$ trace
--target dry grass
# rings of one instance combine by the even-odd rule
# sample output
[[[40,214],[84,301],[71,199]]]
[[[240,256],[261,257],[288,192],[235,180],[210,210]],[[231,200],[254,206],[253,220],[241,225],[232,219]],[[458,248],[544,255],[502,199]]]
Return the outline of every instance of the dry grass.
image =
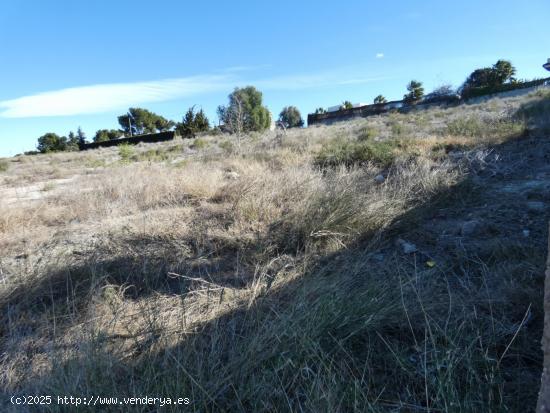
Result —
[[[545,97],[531,96],[501,102],[417,113],[388,115],[331,126],[246,137],[237,146],[228,136],[203,136],[198,140],[76,153],[21,157],[4,173],[1,190],[28,194],[32,185],[52,186],[31,201],[0,201],[0,304],[2,308],[2,351],[0,381],[5,395],[16,393],[79,395],[191,397],[190,411],[334,411],[519,411],[533,404],[540,367],[539,340],[540,282],[543,248],[529,248],[515,239],[500,237],[483,258],[478,244],[463,244],[442,255],[423,226],[442,211],[459,214],[465,202],[473,209],[477,201],[469,183],[475,159],[484,160],[488,149],[524,134],[525,115],[517,121],[509,107],[535,104]],[[406,236],[432,250],[404,256],[394,245],[395,238]],[[486,133],[483,125],[469,123],[482,111],[487,119],[500,119],[499,127]],[[346,148],[368,144],[367,155],[351,159]],[[67,411],[52,405],[43,411]],[[465,154],[460,158],[447,156],[456,152]],[[135,411],[151,411],[145,405]]]

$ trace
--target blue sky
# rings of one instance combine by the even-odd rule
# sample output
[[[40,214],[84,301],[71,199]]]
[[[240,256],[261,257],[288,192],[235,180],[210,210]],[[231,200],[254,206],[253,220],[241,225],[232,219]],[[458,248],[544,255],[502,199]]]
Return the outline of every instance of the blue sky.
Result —
[[[285,105],[296,105],[305,117],[316,108],[337,105],[343,101],[370,102],[380,93],[393,100],[402,98],[407,82],[413,78],[424,82],[427,91],[446,82],[458,86],[473,69],[490,65],[500,58],[511,59],[522,79],[548,76],[541,66],[550,55],[550,1],[464,0],[457,2],[427,1],[287,1],[209,1],[191,2],[160,0],[152,1],[101,0],[89,1],[48,0],[1,0],[0,9],[0,157],[34,149],[38,137],[47,132],[65,134],[81,126],[90,139],[98,128],[118,128],[116,117],[132,106],[144,107],[178,121],[189,106],[200,105],[216,123],[215,111],[235,86],[256,85],[264,94],[264,101],[275,117]]]

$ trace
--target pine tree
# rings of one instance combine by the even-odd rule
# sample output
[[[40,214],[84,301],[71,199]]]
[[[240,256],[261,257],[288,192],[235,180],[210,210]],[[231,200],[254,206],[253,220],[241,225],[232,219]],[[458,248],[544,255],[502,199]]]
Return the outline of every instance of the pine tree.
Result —
[[[85,134],[82,130],[80,126],[79,126],[77,130],[78,144],[78,145],[80,148],[87,143]]]

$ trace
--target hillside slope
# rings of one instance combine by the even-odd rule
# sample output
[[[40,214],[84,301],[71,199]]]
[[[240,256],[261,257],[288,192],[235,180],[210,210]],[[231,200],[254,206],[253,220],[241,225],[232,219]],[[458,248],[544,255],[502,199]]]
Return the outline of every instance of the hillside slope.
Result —
[[[323,412],[404,411],[533,411],[541,376],[542,299],[550,198],[550,94],[543,90],[531,94],[445,109],[388,114],[332,126],[246,136],[203,136],[194,140],[7,159],[0,174],[1,382],[4,396],[16,394],[187,397],[192,401],[185,411]],[[41,411],[72,411],[70,406],[41,406]],[[3,411],[26,411],[5,401]],[[151,406],[133,406],[132,411],[151,412]],[[103,411],[126,411],[117,406],[102,406]],[[165,406],[163,411],[181,411],[181,406]],[[80,406],[81,411],[97,411],[93,406]]]

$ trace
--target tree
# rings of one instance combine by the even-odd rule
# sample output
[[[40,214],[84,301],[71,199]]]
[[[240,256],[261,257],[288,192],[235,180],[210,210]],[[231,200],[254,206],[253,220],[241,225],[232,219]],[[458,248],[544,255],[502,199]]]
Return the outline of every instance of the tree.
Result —
[[[470,93],[472,89],[479,88],[483,88],[494,89],[506,83],[514,82],[515,80],[514,76],[517,71],[510,61],[500,59],[491,67],[482,68],[474,70],[467,78],[460,89],[462,95],[467,97]]]
[[[279,121],[283,124],[285,128],[303,127],[304,121],[301,116],[300,111],[294,106],[289,106],[284,108],[279,115]]]
[[[84,132],[82,130],[80,126],[79,126],[77,130],[78,144],[80,148],[87,143],[86,140],[86,136]]]
[[[113,129],[107,130],[109,129],[102,129],[97,131],[93,139],[94,142],[103,142],[120,138],[123,134],[120,130]]]
[[[262,105],[262,93],[252,86],[248,86],[243,88],[237,88],[228,96],[229,102],[228,106],[219,106],[217,110],[219,119],[230,132],[239,135],[244,132],[255,131],[262,131],[268,128],[271,124],[271,115],[268,109]]]
[[[70,131],[68,135],[66,149],[64,150],[75,151],[79,150],[79,144],[78,137],[74,132]]]
[[[160,132],[168,130],[174,127],[174,122],[169,120],[146,109],[140,108],[130,108],[127,114],[122,115],[118,117],[118,121],[123,131],[127,134],[132,135],[136,135]]]
[[[197,133],[207,131],[210,129],[209,121],[202,109],[201,109],[195,114],[194,107],[190,107],[184,116],[181,123],[176,124],[176,132],[181,136],[187,138],[191,138],[195,137]]]
[[[387,99],[382,95],[379,95],[374,98],[374,104],[382,104],[387,103]]]
[[[407,86],[408,93],[404,95],[403,99],[406,103],[413,104],[419,101],[423,97],[424,93],[424,89],[421,82],[415,80],[411,80]]]
[[[342,104],[340,109],[351,109],[353,108],[353,104],[349,101],[344,101]]]
[[[175,122],[166,119],[161,116],[157,116],[157,118],[155,121],[155,126],[158,132],[161,132],[168,131],[171,129],[175,126]]]
[[[44,153],[62,151],[66,150],[67,146],[67,138],[63,136],[60,136],[54,133],[46,133],[46,134],[38,138],[37,148],[40,152]]]
[[[455,91],[451,84],[444,84],[442,85],[437,87],[429,94],[433,97],[439,97],[455,95]]]
[[[516,70],[510,61],[504,60],[498,60],[494,66],[493,64],[493,69],[495,72],[495,76],[499,84],[503,84],[507,82],[510,82],[514,80],[514,75],[516,74]]]
[[[316,109],[314,113],[315,114],[322,114],[326,113],[326,110],[324,108],[320,107]]]

